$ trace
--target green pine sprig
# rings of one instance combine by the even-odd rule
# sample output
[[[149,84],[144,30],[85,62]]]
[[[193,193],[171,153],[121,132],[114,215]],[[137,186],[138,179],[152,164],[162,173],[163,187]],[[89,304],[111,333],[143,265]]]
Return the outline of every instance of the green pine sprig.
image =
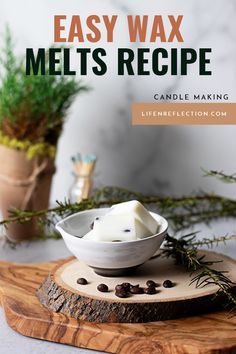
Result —
[[[192,276],[190,284],[195,284],[196,287],[204,287],[210,284],[215,284],[218,288],[216,296],[223,295],[226,299],[227,306],[230,307],[232,312],[236,312],[236,293],[235,293],[236,285],[227,275],[227,271],[214,269],[214,265],[223,261],[217,260],[211,261],[207,260],[205,255],[199,255],[199,249],[198,251],[199,242],[196,237],[196,233],[192,233],[187,235],[183,236],[178,239],[167,234],[165,246],[161,253],[162,256],[169,258],[169,257],[174,258],[176,263],[183,266],[190,274]],[[230,236],[222,236],[213,240],[211,240],[211,244],[216,243],[225,242],[229,240],[236,240],[236,235]],[[205,245],[209,246],[209,240],[205,238],[201,242],[201,246]]]
[[[3,45],[0,58],[0,131],[6,136],[12,139],[23,141],[27,140],[35,144],[44,142],[49,144],[56,145],[59,136],[61,132],[66,115],[72,103],[77,95],[88,90],[88,86],[84,85],[81,81],[72,76],[60,75],[49,75],[49,58],[46,57],[46,75],[25,75],[25,58],[16,55],[11,33],[7,26],[3,40]]]
[[[236,201],[223,197],[210,194],[194,195],[179,197],[170,197],[148,196],[133,192],[129,192],[121,188],[107,187],[96,191],[92,197],[79,203],[72,203],[68,200],[61,202],[56,201],[57,205],[55,207],[43,210],[33,211],[25,211],[17,209],[10,210],[10,217],[0,222],[0,225],[6,225],[13,222],[18,222],[23,223],[29,221],[33,218],[37,217],[46,220],[57,217],[61,218],[83,210],[108,206],[135,198],[152,210],[156,211],[161,214],[167,219],[174,230],[177,231],[190,227],[201,222],[209,223],[212,220],[224,217],[236,217]]]
[[[204,177],[214,177],[219,180],[226,183],[236,183],[236,175],[235,173],[230,175],[226,174],[222,171],[218,171],[212,170],[209,171],[202,169],[204,173]]]

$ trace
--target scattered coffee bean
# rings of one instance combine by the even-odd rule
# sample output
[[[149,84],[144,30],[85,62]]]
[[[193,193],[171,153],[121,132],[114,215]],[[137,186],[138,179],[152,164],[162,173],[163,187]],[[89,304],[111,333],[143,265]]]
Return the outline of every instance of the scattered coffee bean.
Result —
[[[105,284],[100,284],[97,286],[97,290],[101,292],[108,292],[108,286]]]
[[[155,282],[152,280],[148,280],[146,283],[147,287],[154,287],[154,289],[157,285],[156,282]]]
[[[124,232],[130,232],[132,230],[128,229],[125,229]]]
[[[118,290],[116,290],[115,295],[118,297],[122,298],[126,298],[130,295],[123,289],[125,288]]]
[[[130,290],[131,284],[126,282],[125,284],[125,282],[121,284],[124,290],[127,292]]]
[[[133,287],[139,287],[139,284],[134,285],[130,284],[130,288]]]
[[[77,281],[78,284],[83,285],[84,285],[88,284],[87,280],[84,278],[78,278]]]
[[[163,283],[163,287],[168,288],[174,287],[173,286],[173,284],[171,280],[165,280]]]
[[[124,288],[122,284],[118,284],[115,286],[115,290],[118,291],[122,289],[123,291],[124,289]]]
[[[96,217],[95,220],[99,220],[99,217]]]
[[[132,286],[130,289],[130,293],[135,294],[143,294],[144,292],[143,288],[142,288],[138,286]]]
[[[156,290],[155,287],[147,287],[149,288],[145,288],[144,291],[145,293],[149,295],[156,294]]]

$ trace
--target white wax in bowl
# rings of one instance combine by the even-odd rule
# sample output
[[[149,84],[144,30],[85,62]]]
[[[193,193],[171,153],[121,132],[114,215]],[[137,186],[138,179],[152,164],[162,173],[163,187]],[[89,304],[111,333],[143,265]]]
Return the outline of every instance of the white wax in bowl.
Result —
[[[95,219],[93,225],[93,229],[83,237],[85,239],[100,241],[108,241],[112,242],[117,241],[130,241],[144,238],[148,237],[157,233],[159,226],[157,222],[151,215],[144,207],[140,202],[135,200],[126,202],[115,205],[111,207],[107,214],[101,217]]]

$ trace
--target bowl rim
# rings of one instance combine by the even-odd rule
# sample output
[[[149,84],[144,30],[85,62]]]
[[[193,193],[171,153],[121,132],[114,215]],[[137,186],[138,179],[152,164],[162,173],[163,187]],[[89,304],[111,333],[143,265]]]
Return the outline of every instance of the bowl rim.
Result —
[[[81,237],[74,235],[65,230],[61,225],[62,224],[67,221],[79,215],[88,213],[89,212],[93,212],[105,210],[107,210],[110,208],[92,208],[94,209],[90,209],[78,212],[68,216],[61,220],[56,223],[55,227],[61,234],[60,230],[62,229],[66,234],[68,236],[72,238],[76,238],[76,239],[81,241],[82,242],[92,243],[92,244],[96,243],[100,245],[102,244],[106,244],[106,245],[110,244],[114,247],[118,246],[119,247],[124,244],[137,243],[147,242],[147,240],[150,240],[154,238],[162,236],[167,233],[168,227],[169,226],[167,220],[161,215],[157,213],[149,211],[151,215],[153,214],[161,218],[165,228],[162,231],[150,236],[141,239],[124,241],[120,242],[101,241],[85,239],[84,240],[83,236]],[[64,238],[63,234],[62,237]]]

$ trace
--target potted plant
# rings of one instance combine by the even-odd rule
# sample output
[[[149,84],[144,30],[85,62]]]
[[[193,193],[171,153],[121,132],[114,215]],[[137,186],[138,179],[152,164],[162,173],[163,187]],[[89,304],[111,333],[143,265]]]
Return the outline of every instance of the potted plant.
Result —
[[[5,36],[0,65],[0,208],[4,218],[9,217],[9,208],[19,208],[23,210],[35,210],[47,208],[48,204],[52,177],[55,169],[54,162],[58,139],[62,130],[66,114],[74,99],[77,94],[87,89],[81,82],[72,77],[49,75],[47,71],[45,76],[25,75],[24,60],[15,55],[10,31],[7,28]],[[32,220],[25,224],[12,224],[7,230],[7,237],[15,241],[32,238],[39,232],[36,225],[36,220]]]

